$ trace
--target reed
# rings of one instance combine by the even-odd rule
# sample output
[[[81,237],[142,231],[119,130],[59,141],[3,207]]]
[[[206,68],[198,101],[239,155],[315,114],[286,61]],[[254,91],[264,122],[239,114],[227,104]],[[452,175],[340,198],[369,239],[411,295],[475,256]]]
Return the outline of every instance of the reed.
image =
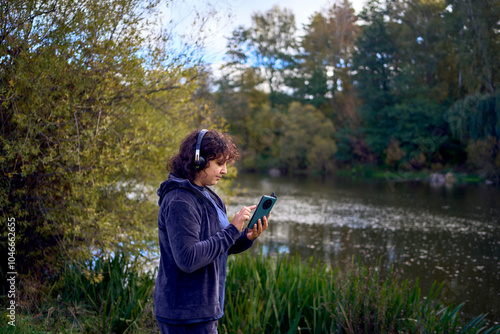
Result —
[[[437,297],[442,287],[434,284],[426,298],[421,298],[421,291],[417,284],[411,286],[407,280],[399,281],[394,273],[383,279],[378,271],[356,264],[346,273],[330,269],[325,265],[314,265],[311,259],[308,263],[304,263],[297,257],[272,258],[243,254],[231,259],[228,264],[229,271],[226,286],[225,316],[221,320],[219,328],[221,333],[398,333],[402,332],[421,333],[500,333],[500,326],[493,328],[485,328],[485,316],[481,315],[468,322],[461,321],[459,311],[463,305],[453,306],[445,306],[439,303]]]
[[[62,300],[83,302],[86,307],[94,314],[93,323],[87,326],[100,333],[124,333],[138,328],[137,321],[150,299],[151,293],[155,283],[155,272],[144,272],[137,262],[130,257],[123,254],[117,254],[112,257],[99,258],[73,264],[67,267],[64,276],[65,284],[61,294]]]
[[[350,270],[344,273],[312,261],[304,262],[297,256],[291,257],[287,256],[275,258],[245,253],[230,257],[226,285],[225,314],[218,325],[220,334],[239,333],[323,333],[500,333],[500,327],[486,328],[486,315],[481,315],[468,322],[461,319],[460,310],[463,305],[445,306],[437,301],[442,287],[434,283],[428,296],[422,297],[418,282],[413,285],[406,280],[400,281],[395,274],[390,274],[385,278],[375,269],[353,263]],[[70,264],[63,273],[62,286],[55,291],[57,299],[43,305],[37,311],[20,314],[17,328],[0,327],[0,333],[45,333],[49,332],[78,333],[158,333],[153,310],[152,292],[155,282],[155,272],[146,272],[132,257],[117,253],[114,257],[106,257]]]

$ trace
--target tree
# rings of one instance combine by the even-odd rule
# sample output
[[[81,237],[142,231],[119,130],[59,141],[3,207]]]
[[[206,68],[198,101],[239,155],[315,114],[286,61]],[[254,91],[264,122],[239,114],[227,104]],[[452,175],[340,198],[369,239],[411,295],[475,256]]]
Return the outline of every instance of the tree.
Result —
[[[500,140],[492,136],[489,136],[483,139],[471,140],[467,146],[467,163],[471,170],[480,174],[480,176],[494,179],[496,184],[500,184]]]
[[[386,19],[388,15],[388,9],[381,5],[379,0],[372,0],[364,10],[360,14],[360,18],[366,23],[362,26],[362,30],[356,42],[356,48],[353,58],[354,83],[364,106],[364,112],[363,116],[365,117],[386,106],[393,104],[393,95],[394,79],[397,74],[398,68],[395,57],[396,46],[394,37],[389,29]]]
[[[284,128],[283,134],[279,140],[279,160],[292,174],[306,170],[320,172],[324,174],[331,172],[334,167],[334,156],[336,152],[336,145],[334,137],[335,131],[332,121],[327,118],[319,111],[310,105],[302,105],[297,102],[292,102],[289,107],[288,112],[284,118],[283,126]]]
[[[426,166],[432,161],[448,138],[448,126],[444,122],[444,113],[456,93],[455,68],[456,70],[454,48],[447,33],[444,19],[445,3],[439,0],[433,1],[410,0],[381,2],[377,0],[373,0],[361,14],[364,23],[363,31],[358,40],[353,63],[355,72],[354,83],[362,100],[363,131],[368,145],[373,152],[379,156],[379,162],[388,161],[390,165],[395,165],[395,157],[404,157],[414,169]]]
[[[465,144],[470,140],[484,139],[490,136],[495,138],[500,139],[500,93],[492,94],[482,94],[478,93],[469,95],[455,102],[449,109],[446,115],[446,119],[450,125],[452,135],[456,138],[460,140]]]
[[[293,53],[296,49],[296,41],[295,36],[296,28],[294,15],[288,9],[282,9],[278,6],[274,6],[273,8],[263,13],[259,12],[252,15],[252,25],[249,29],[241,26],[233,32],[233,36],[228,40],[228,49],[227,53],[233,62],[247,65],[254,68],[259,71],[263,71],[261,75],[266,81],[270,96],[271,106],[274,106],[279,100],[283,88],[284,76],[286,69],[293,63]]]
[[[417,0],[406,0],[395,3],[394,20],[395,29],[400,31],[397,35],[396,43],[400,61],[400,72],[396,78],[395,93],[400,101],[408,98],[423,97],[430,98],[439,102],[445,101],[457,94],[456,57],[453,41],[446,28],[446,23],[444,18],[446,11],[446,5],[444,0],[427,1]]]
[[[444,116],[446,107],[431,100],[420,98],[416,98],[381,109],[378,114],[378,121],[366,130],[367,141],[372,150],[383,158],[390,165],[396,165],[397,159],[399,164],[411,164],[413,169],[419,169],[430,165],[444,143],[449,140],[448,129]]]
[[[306,95],[315,96],[322,93],[324,99],[328,91],[330,99],[340,92],[346,89],[350,86],[350,81],[349,74],[354,46],[357,36],[359,32],[359,28],[356,24],[357,19],[351,4],[348,0],[344,0],[340,5],[335,4],[326,11],[326,16],[321,13],[315,13],[311,19],[311,22],[306,26],[305,33],[301,40],[301,45],[303,52],[300,57],[303,61],[301,65],[304,79],[312,83],[317,81],[308,79],[323,78],[324,85],[318,92],[313,88],[319,85],[311,86],[309,90],[306,90]],[[325,92],[324,86],[328,87]]]
[[[500,5],[498,1],[492,0],[479,1],[463,0],[446,0],[448,6],[445,17],[448,24],[449,33],[454,39],[457,54],[458,84],[462,94],[486,93],[494,93],[498,79],[497,75],[500,69],[500,62],[497,57],[500,51],[500,34],[498,33],[500,28]]]
[[[170,58],[168,37],[152,30],[158,6],[158,1],[146,2],[141,0],[29,1],[2,1],[0,35],[0,115],[2,120],[0,150],[0,201],[3,220],[13,216],[16,220],[17,272],[22,273],[32,272],[40,277],[54,274],[59,264],[76,257],[87,256],[99,250],[118,249],[131,250],[144,249],[151,242],[155,224],[155,204],[149,200],[159,182],[167,175],[163,168],[166,157],[172,153],[180,138],[194,126],[211,124],[210,119],[204,118],[205,104],[192,97],[201,78],[198,63],[187,57]]]
[[[257,88],[264,80],[254,68],[247,68],[239,71],[229,73],[221,77],[217,82],[217,90],[213,95],[215,109],[217,114],[227,120],[229,126],[230,132],[236,134],[239,140],[239,147],[242,157],[238,163],[240,167],[246,170],[254,170],[258,168],[257,163],[257,155],[264,150],[264,146],[262,139],[262,130],[255,132],[250,124],[254,124],[256,119],[261,120],[258,116],[262,110],[269,110],[269,95]],[[263,123],[260,127],[264,127]]]

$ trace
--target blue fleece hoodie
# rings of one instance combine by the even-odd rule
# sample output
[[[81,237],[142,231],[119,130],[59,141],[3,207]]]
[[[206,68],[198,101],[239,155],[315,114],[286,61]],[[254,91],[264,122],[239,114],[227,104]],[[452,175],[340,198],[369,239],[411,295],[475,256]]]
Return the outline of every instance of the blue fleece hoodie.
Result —
[[[252,246],[253,242],[246,237],[246,228],[242,233],[232,224],[222,230],[219,220],[217,210],[207,197],[195,186],[188,180],[180,178],[171,173],[168,180],[162,183],[158,191],[160,209],[158,219],[160,254],[159,272],[156,281],[154,297],[156,316],[161,320],[173,323],[188,323],[199,320],[217,319],[223,315],[223,308],[220,289],[224,287],[226,276],[225,263],[228,254],[233,254],[241,252]],[[206,188],[214,201],[226,212],[226,208],[222,200],[210,189]]]

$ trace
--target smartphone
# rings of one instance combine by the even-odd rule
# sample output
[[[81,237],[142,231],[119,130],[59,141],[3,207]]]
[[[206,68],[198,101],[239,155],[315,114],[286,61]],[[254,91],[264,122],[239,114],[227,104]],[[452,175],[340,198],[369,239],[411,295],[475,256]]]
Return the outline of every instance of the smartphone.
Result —
[[[263,222],[263,217],[265,216],[267,217],[271,211],[277,199],[276,195],[273,193],[271,194],[273,195],[269,196],[264,195],[260,200],[259,204],[255,210],[253,215],[249,222],[248,227],[250,229],[252,229],[255,224],[257,224],[259,219],[261,219],[262,224]]]

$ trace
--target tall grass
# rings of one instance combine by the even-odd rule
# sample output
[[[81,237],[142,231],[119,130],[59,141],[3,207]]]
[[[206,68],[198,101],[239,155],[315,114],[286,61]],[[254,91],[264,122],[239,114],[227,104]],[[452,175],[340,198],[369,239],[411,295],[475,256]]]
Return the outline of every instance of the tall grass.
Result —
[[[394,274],[382,279],[378,271],[353,263],[351,271],[344,273],[312,262],[303,263],[299,257],[272,258],[263,256],[254,256],[246,254],[230,257],[226,287],[225,314],[218,325],[220,334],[242,333],[398,333],[500,333],[500,327],[486,328],[485,316],[481,315],[466,323],[460,317],[461,306],[443,306],[437,299],[441,286],[434,285],[429,294],[422,298],[418,284],[412,285],[406,280],[400,282]],[[118,254],[114,256],[74,263],[67,267],[57,291],[53,291],[57,298],[44,304],[39,309],[19,315],[17,328],[0,327],[0,333],[159,333],[153,311],[152,291],[155,283],[155,272],[144,272],[143,268],[128,256]]]
[[[143,272],[141,267],[129,257],[122,254],[118,254],[112,257],[90,260],[73,264],[66,269],[65,276],[65,284],[61,296],[63,300],[83,301],[95,315],[93,326],[93,331],[101,333],[123,333],[138,328],[136,322],[150,300],[151,293],[155,283],[155,272]]]
[[[407,280],[399,281],[394,274],[383,280],[378,272],[357,264],[347,273],[343,274],[336,270],[330,270],[324,265],[305,264],[297,257],[277,259],[262,257],[255,257],[245,254],[232,258],[228,265],[229,271],[226,290],[225,315],[221,320],[219,328],[221,333],[426,333],[500,333],[500,327],[485,329],[485,316],[480,316],[467,323],[460,319],[459,311],[463,305],[445,307],[436,300],[441,288],[435,284],[426,298],[422,298],[418,283],[411,286]]]

